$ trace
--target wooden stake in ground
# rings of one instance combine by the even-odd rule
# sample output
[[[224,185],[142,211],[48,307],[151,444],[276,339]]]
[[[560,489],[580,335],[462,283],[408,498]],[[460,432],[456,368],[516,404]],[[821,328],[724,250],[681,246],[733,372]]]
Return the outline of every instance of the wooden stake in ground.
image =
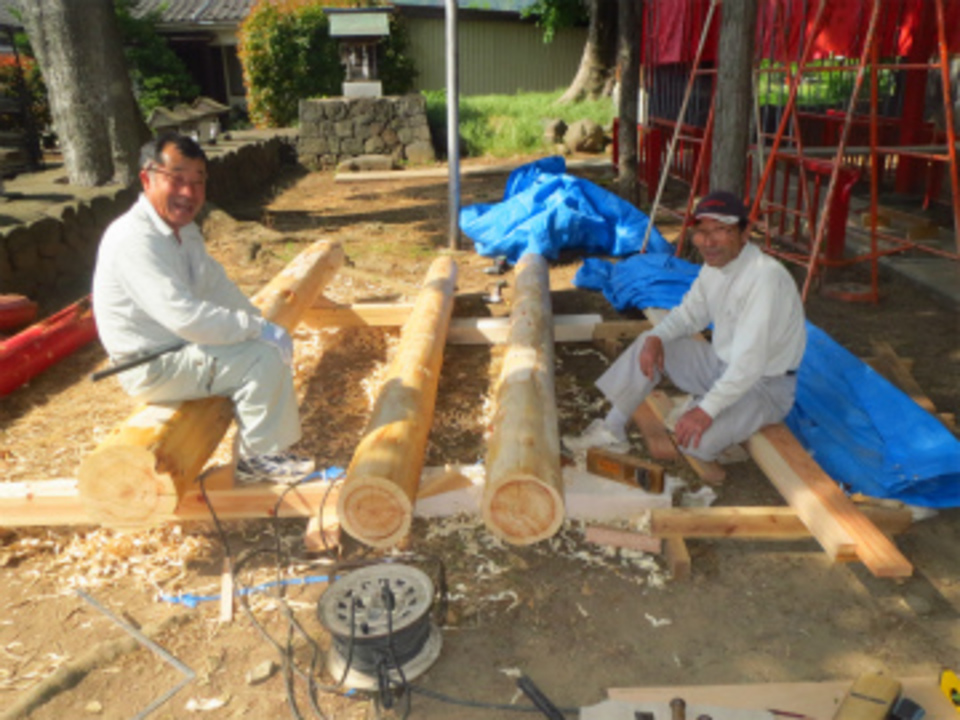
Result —
[[[557,414],[554,387],[554,351],[552,314],[547,263],[541,255],[526,254],[517,265],[509,341],[497,389],[493,433],[488,445],[482,515],[488,529],[503,540],[516,544],[530,544],[554,535],[562,524],[564,511]]]
[[[233,417],[233,406],[227,398],[208,398],[176,404],[143,406],[120,425],[81,463],[78,473],[79,491],[92,521],[107,525],[124,526],[152,524],[158,516],[168,516],[174,511],[225,434]],[[301,253],[252,299],[265,318],[292,331],[305,311],[343,263],[344,254],[340,244],[320,241]]]
[[[457,269],[451,257],[440,257],[433,262],[410,318],[403,328],[399,347],[377,399],[373,414],[363,437],[355,451],[338,501],[338,513],[343,529],[356,539],[372,547],[391,547],[400,542],[409,531],[435,405],[436,394],[446,337],[452,315]]]

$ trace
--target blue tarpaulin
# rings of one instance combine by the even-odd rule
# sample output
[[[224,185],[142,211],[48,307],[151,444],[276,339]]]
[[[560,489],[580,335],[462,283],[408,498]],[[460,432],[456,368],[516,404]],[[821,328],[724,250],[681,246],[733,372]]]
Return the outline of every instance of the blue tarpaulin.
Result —
[[[555,261],[562,251],[576,251],[584,255],[626,256],[640,251],[649,220],[642,212],[616,195],[589,181],[566,174],[563,157],[555,156],[522,166],[513,171],[508,179],[503,200],[495,204],[478,204],[465,207],[460,212],[460,229],[472,239],[478,254],[490,257],[505,256],[512,265],[525,253],[536,253]],[[673,248],[654,227],[648,243],[648,252],[669,254]]]
[[[960,442],[937,420],[896,387],[834,341],[826,332],[807,322],[808,344],[799,370],[796,403],[785,422],[823,469],[851,491],[879,498],[889,498],[924,507],[960,507]],[[616,309],[659,307],[670,308],[677,305],[697,274],[688,263],[672,258],[637,256],[616,264],[588,257],[575,278],[576,287],[601,290]]]

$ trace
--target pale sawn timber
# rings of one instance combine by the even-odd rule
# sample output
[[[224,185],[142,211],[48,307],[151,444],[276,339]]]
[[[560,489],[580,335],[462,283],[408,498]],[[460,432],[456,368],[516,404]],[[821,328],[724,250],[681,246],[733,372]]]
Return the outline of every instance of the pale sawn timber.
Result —
[[[443,352],[452,314],[457,273],[457,266],[450,257],[442,256],[432,263],[411,315],[401,333],[400,344],[377,398],[371,419],[354,453],[338,503],[338,512],[343,529],[357,540],[374,547],[392,547],[405,538],[412,522],[414,500],[418,490],[429,431],[432,423]]]
[[[548,265],[541,255],[527,254],[517,264],[509,339],[496,392],[492,435],[488,443],[486,462],[486,479],[480,511],[486,526],[497,537],[514,544],[526,545],[551,537],[557,532],[564,518],[563,485],[560,467],[559,431],[554,386],[554,343]]]
[[[148,525],[173,513],[222,439],[233,419],[232,403],[227,398],[209,398],[179,403],[142,406],[116,428],[81,463],[78,473],[79,491],[92,522],[116,526]],[[292,331],[306,310],[344,262],[344,253],[339,243],[319,241],[298,255],[252,299],[265,318]]]

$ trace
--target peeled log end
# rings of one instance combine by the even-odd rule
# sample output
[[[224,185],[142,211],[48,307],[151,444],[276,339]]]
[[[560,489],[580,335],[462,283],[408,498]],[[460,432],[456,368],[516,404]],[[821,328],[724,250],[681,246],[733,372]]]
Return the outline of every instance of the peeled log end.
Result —
[[[409,532],[413,515],[412,502],[398,486],[385,479],[372,477],[364,477],[349,481],[343,487],[338,503],[338,513],[342,527],[348,534],[367,545],[378,548],[395,547]]]
[[[169,476],[155,472],[156,458],[146,448],[128,445],[114,445],[98,449],[85,458],[78,471],[78,490],[82,501],[92,521],[108,526],[118,527],[141,526],[153,524],[162,517],[169,517],[175,510],[178,500],[175,488]]]
[[[483,518],[488,529],[503,540],[516,545],[527,545],[551,537],[560,529],[565,513],[563,500],[557,490],[533,476],[518,476],[500,482],[492,492],[485,493],[482,510]]]

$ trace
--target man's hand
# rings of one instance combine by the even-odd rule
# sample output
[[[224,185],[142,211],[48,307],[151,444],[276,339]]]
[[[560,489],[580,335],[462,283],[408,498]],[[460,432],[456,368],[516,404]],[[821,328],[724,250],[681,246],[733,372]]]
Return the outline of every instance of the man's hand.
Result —
[[[713,418],[699,407],[695,407],[682,415],[676,424],[674,431],[676,440],[682,447],[698,448],[702,436],[712,424]]]
[[[260,340],[276,347],[280,353],[282,360],[288,367],[292,367],[293,353],[293,345],[291,337],[284,328],[274,323],[266,322],[261,331]]]
[[[641,371],[648,379],[654,380],[656,372],[662,372],[664,368],[664,353],[662,340],[658,337],[651,335],[646,338],[640,354],[639,359]]]

